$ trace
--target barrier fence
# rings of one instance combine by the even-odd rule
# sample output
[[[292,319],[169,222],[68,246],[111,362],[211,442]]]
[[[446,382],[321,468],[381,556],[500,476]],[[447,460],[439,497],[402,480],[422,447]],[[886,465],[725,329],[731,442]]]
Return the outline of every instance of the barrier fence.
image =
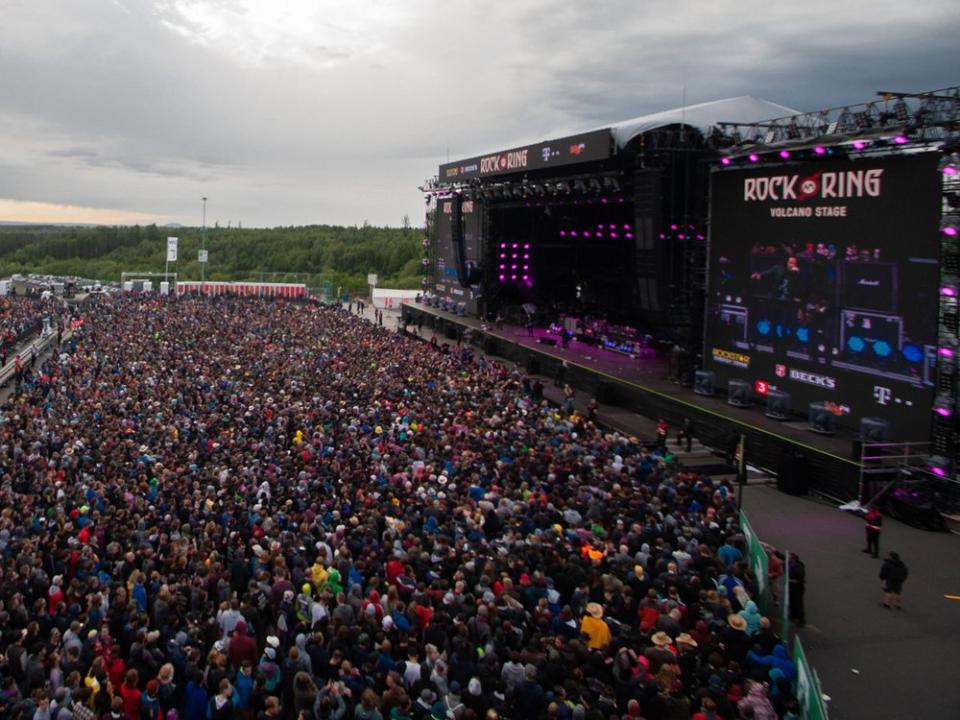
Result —
[[[797,669],[796,695],[800,705],[802,720],[828,720],[828,714],[820,681],[815,669],[809,662],[799,636],[793,635],[792,657]],[[757,582],[757,604],[763,614],[769,616],[767,611],[771,602],[771,589],[769,575],[769,560],[767,548],[753,529],[745,513],[740,511],[740,524],[745,539],[748,562]],[[790,617],[790,552],[783,551],[784,559],[783,588],[779,593],[781,606],[781,637],[788,650],[791,646],[789,640],[791,634]]]

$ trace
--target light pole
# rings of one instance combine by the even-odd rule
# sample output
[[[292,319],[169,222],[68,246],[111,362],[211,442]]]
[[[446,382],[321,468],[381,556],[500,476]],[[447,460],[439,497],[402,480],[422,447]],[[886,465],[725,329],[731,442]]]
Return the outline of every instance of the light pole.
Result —
[[[205,223],[207,197],[202,197],[203,207],[202,241],[201,254],[203,256],[203,260],[201,263],[201,294],[205,294],[205,280],[206,254],[205,242],[206,240],[206,221]]]

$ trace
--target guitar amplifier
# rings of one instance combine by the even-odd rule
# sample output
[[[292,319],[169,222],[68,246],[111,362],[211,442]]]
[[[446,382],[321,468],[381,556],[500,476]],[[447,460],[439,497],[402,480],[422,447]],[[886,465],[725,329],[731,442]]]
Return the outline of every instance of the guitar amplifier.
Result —
[[[894,263],[871,262],[840,262],[840,284],[841,306],[846,309],[891,315],[897,313],[897,267]]]

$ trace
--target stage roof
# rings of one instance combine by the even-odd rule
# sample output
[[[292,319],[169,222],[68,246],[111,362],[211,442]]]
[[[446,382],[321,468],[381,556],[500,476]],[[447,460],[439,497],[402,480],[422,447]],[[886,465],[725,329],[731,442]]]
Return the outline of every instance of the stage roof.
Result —
[[[751,96],[736,97],[701,103],[659,112],[623,121],[612,125],[610,129],[618,148],[622,148],[638,135],[662,127],[682,123],[699,129],[705,133],[720,122],[743,123],[751,123],[798,114],[797,110],[762,99]]]

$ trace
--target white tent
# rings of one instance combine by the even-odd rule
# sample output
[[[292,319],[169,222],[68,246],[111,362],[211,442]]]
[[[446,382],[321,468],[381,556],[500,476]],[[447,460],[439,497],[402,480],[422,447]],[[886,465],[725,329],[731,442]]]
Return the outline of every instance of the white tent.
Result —
[[[617,123],[610,127],[618,148],[622,148],[634,138],[639,135],[658,128],[682,123],[700,130],[705,133],[721,122],[749,124],[766,120],[799,114],[799,111],[765,100],[749,96],[741,96],[686,106],[639,117]]]

